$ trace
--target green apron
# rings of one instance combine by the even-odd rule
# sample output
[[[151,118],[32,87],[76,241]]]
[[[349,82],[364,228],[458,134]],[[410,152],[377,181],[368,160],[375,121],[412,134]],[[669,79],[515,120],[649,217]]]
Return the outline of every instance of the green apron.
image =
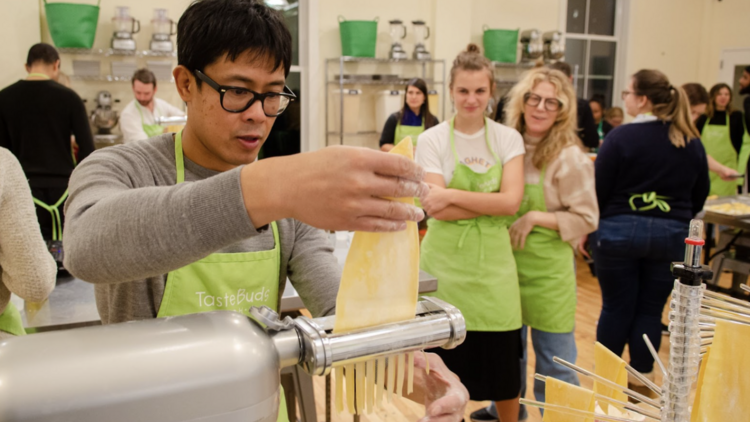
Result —
[[[558,231],[535,226],[528,235],[523,249],[513,251],[516,263],[520,288],[523,323],[537,330],[553,333],[568,333],[574,331],[576,304],[576,278],[574,268],[574,252],[570,244],[562,240]],[[530,211],[548,212],[543,194],[546,167],[541,170],[539,184],[525,184],[524,197],[518,212],[513,218],[513,222]]]
[[[707,120],[701,135],[701,139],[707,154],[723,165],[733,169],[737,169],[738,159],[738,155],[731,142],[729,124],[729,117],[727,116],[726,126],[718,125],[713,125]],[[720,176],[713,172],[709,172],[710,184],[711,182],[709,195],[728,196],[737,194],[737,182],[733,180],[731,181],[725,181],[721,180]]]
[[[437,291],[431,294],[457,307],[463,313],[468,331],[509,331],[518,329],[522,326],[518,278],[505,217],[497,216],[481,216],[477,218],[453,221],[440,221],[432,218],[428,224],[429,228],[421,246],[420,268],[438,278],[439,282]],[[474,192],[499,192],[502,178],[502,163],[490,146],[488,133],[491,126],[485,122],[485,138],[488,150],[493,154],[496,162],[485,174],[475,172],[460,162],[455,146],[452,119],[450,125],[450,142],[455,158],[456,168],[448,188]]]
[[[737,170],[740,174],[747,174],[747,165],[750,158],[750,135],[747,128],[745,118],[742,119],[744,128],[743,136],[743,140],[739,155]],[[745,178],[737,178],[737,184],[741,186],[744,182]]]
[[[407,126],[401,125],[400,118],[397,125],[394,136],[394,145],[396,145],[403,139],[408,136],[410,136],[414,147],[416,147],[417,143],[417,139],[420,134],[424,132],[425,128],[424,119],[423,117],[421,126]]]
[[[12,302],[8,302],[6,308],[2,314],[0,314],[0,330],[17,336],[27,335],[23,327],[22,319],[19,311]]]
[[[281,259],[280,244],[277,225],[274,221],[271,225],[274,237],[274,249],[256,252],[232,253],[215,253],[186,266],[168,273],[164,293],[157,317],[164,317],[219,310],[229,310],[241,312],[249,317],[249,307],[266,305],[278,312],[279,294],[279,276]],[[184,182],[184,159],[180,132],[175,135],[175,158],[178,184]],[[283,388],[280,388],[280,401],[278,421],[288,421]]]
[[[405,126],[401,125],[400,118],[397,125],[394,136],[394,145],[396,145],[407,136],[411,137],[412,143],[415,149],[417,144],[417,139],[420,134],[424,132],[424,117],[421,126]],[[422,208],[420,199],[415,197],[415,206]]]
[[[604,120],[602,119],[598,125],[597,130],[599,141],[602,142],[604,138],[603,125]]]
[[[159,135],[164,133],[164,129],[161,125],[157,124],[145,124],[144,122],[142,108],[136,99],[135,105],[139,112],[141,118],[142,128],[149,138]]]

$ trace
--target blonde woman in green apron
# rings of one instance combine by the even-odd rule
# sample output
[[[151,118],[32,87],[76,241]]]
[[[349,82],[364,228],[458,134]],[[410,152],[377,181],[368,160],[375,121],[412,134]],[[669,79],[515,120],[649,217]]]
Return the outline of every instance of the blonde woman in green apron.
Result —
[[[12,292],[28,302],[43,302],[55,287],[57,265],[48,251],[41,235],[35,214],[30,190],[23,171],[18,161],[10,151],[0,147],[0,217],[0,340],[25,334],[21,316],[19,311],[10,300]]]
[[[546,68],[538,68],[530,71],[511,89],[506,107],[506,123],[523,135],[526,151],[524,170],[525,185],[523,201],[509,229],[518,275],[522,305],[524,358],[521,363],[522,381],[521,395],[525,394],[526,366],[525,352],[527,333],[530,327],[536,363],[534,372],[579,386],[576,373],[553,362],[555,355],[570,362],[576,362],[577,352],[574,333],[576,305],[576,281],[573,245],[582,237],[596,230],[599,215],[594,183],[594,165],[582,149],[576,134],[576,97],[572,85],[563,73]],[[537,379],[534,383],[535,400],[545,402],[545,384]],[[490,408],[480,410],[472,419],[486,421]]]
[[[427,129],[431,128],[439,123],[437,119],[429,110],[428,95],[428,90],[425,81],[419,78],[414,78],[408,82],[404,97],[404,104],[401,110],[390,115],[385,124],[380,139],[380,147],[382,151],[388,152],[399,142],[406,137],[410,136],[416,148],[418,136]]]
[[[451,70],[450,91],[457,113],[453,118],[434,127],[420,135],[416,157],[427,173],[425,180],[431,184],[430,194],[421,203],[432,218],[422,245],[421,268],[439,279],[439,286],[434,295],[458,307],[466,319],[468,333],[466,342],[454,350],[436,350],[450,369],[458,374],[474,401],[495,400],[503,422],[517,421],[518,412],[521,311],[518,281],[506,220],[517,212],[523,193],[523,140],[518,132],[486,118],[484,114],[495,85],[491,64],[473,43],[455,59]]]
[[[697,128],[701,134],[701,139],[707,154],[720,164],[744,175],[750,153],[750,139],[746,134],[742,112],[733,110],[731,105],[732,95],[731,88],[726,84],[720,83],[713,86],[709,92],[709,99],[705,114],[699,117],[695,123]],[[731,178],[725,181],[718,172],[710,172],[709,176],[711,181],[710,195],[728,196],[737,194],[737,185],[743,183],[744,179]],[[747,142],[748,146],[742,147]]]

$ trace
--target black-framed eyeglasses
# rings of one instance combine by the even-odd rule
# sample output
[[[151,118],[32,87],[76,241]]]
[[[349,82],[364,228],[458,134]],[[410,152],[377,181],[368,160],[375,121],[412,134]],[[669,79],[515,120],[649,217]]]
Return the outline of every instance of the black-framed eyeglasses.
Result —
[[[526,93],[524,96],[524,103],[529,106],[533,107],[537,107],[543,99],[544,101],[544,106],[545,110],[550,111],[555,111],[559,110],[562,106],[562,102],[554,98],[544,98],[538,95],[531,93]]]
[[[283,113],[288,106],[290,102],[296,99],[296,95],[286,86],[284,86],[284,92],[279,93],[275,92],[260,93],[241,87],[220,85],[206,75],[202,71],[195,69],[195,76],[210,86],[220,94],[220,102],[223,109],[228,112],[233,113],[239,113],[243,112],[252,106],[258,99],[261,103],[264,114],[268,117],[276,117]]]

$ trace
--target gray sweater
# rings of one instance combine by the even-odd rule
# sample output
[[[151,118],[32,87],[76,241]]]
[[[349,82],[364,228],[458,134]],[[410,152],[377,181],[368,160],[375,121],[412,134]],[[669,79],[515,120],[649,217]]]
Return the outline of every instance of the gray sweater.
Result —
[[[168,273],[216,252],[230,253],[269,250],[274,246],[272,229],[268,226],[256,231],[246,211],[240,185],[240,168],[221,173],[204,168],[185,157],[185,183],[177,185],[173,134],[165,134],[146,140],[96,151],[77,167],[71,177],[69,187],[70,195],[65,207],[66,223],[64,230],[65,267],[74,275],[95,285],[97,308],[104,324],[157,317]],[[293,219],[277,221],[281,242],[281,265],[279,277],[279,296],[282,295],[287,275],[313,316],[333,313],[341,270],[325,233]]]

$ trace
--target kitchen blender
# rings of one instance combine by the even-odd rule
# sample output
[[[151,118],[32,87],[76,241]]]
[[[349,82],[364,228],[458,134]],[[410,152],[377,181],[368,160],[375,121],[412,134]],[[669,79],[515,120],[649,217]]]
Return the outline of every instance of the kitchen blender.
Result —
[[[158,8],[154,10],[154,17],[151,22],[153,30],[152,38],[150,44],[150,51],[168,52],[172,52],[174,48],[174,45],[170,37],[176,34],[176,26],[175,22],[167,17],[167,10]]]
[[[94,137],[94,144],[97,149],[106,146],[114,145],[120,141],[121,135],[112,133],[112,129],[118,124],[119,119],[119,115],[117,111],[112,109],[113,103],[118,103],[120,100],[113,99],[110,92],[106,91],[99,91],[95,100],[96,104],[96,108],[90,113],[90,121],[92,125],[96,130]]]
[[[133,34],[140,32],[140,22],[129,15],[129,7],[117,6],[115,16],[112,20],[115,30],[112,40],[112,48],[117,50],[136,51],[136,44],[133,38]]]
[[[411,21],[414,26],[414,31],[416,43],[414,52],[413,53],[413,58],[419,60],[430,60],[432,55],[427,51],[425,46],[425,42],[430,36],[430,28],[426,25],[424,21],[421,20]]]
[[[551,61],[552,60],[559,60],[563,58],[565,53],[565,46],[562,32],[558,31],[550,31],[543,34],[545,60]]]
[[[540,57],[544,54],[544,43],[540,31],[536,29],[531,29],[520,32],[520,41],[522,45],[522,61],[529,61],[534,60]]]
[[[389,20],[390,28],[390,35],[393,41],[388,58],[398,60],[403,59],[407,59],[408,55],[401,45],[400,40],[404,39],[407,33],[407,30],[402,20],[399,19]]]

